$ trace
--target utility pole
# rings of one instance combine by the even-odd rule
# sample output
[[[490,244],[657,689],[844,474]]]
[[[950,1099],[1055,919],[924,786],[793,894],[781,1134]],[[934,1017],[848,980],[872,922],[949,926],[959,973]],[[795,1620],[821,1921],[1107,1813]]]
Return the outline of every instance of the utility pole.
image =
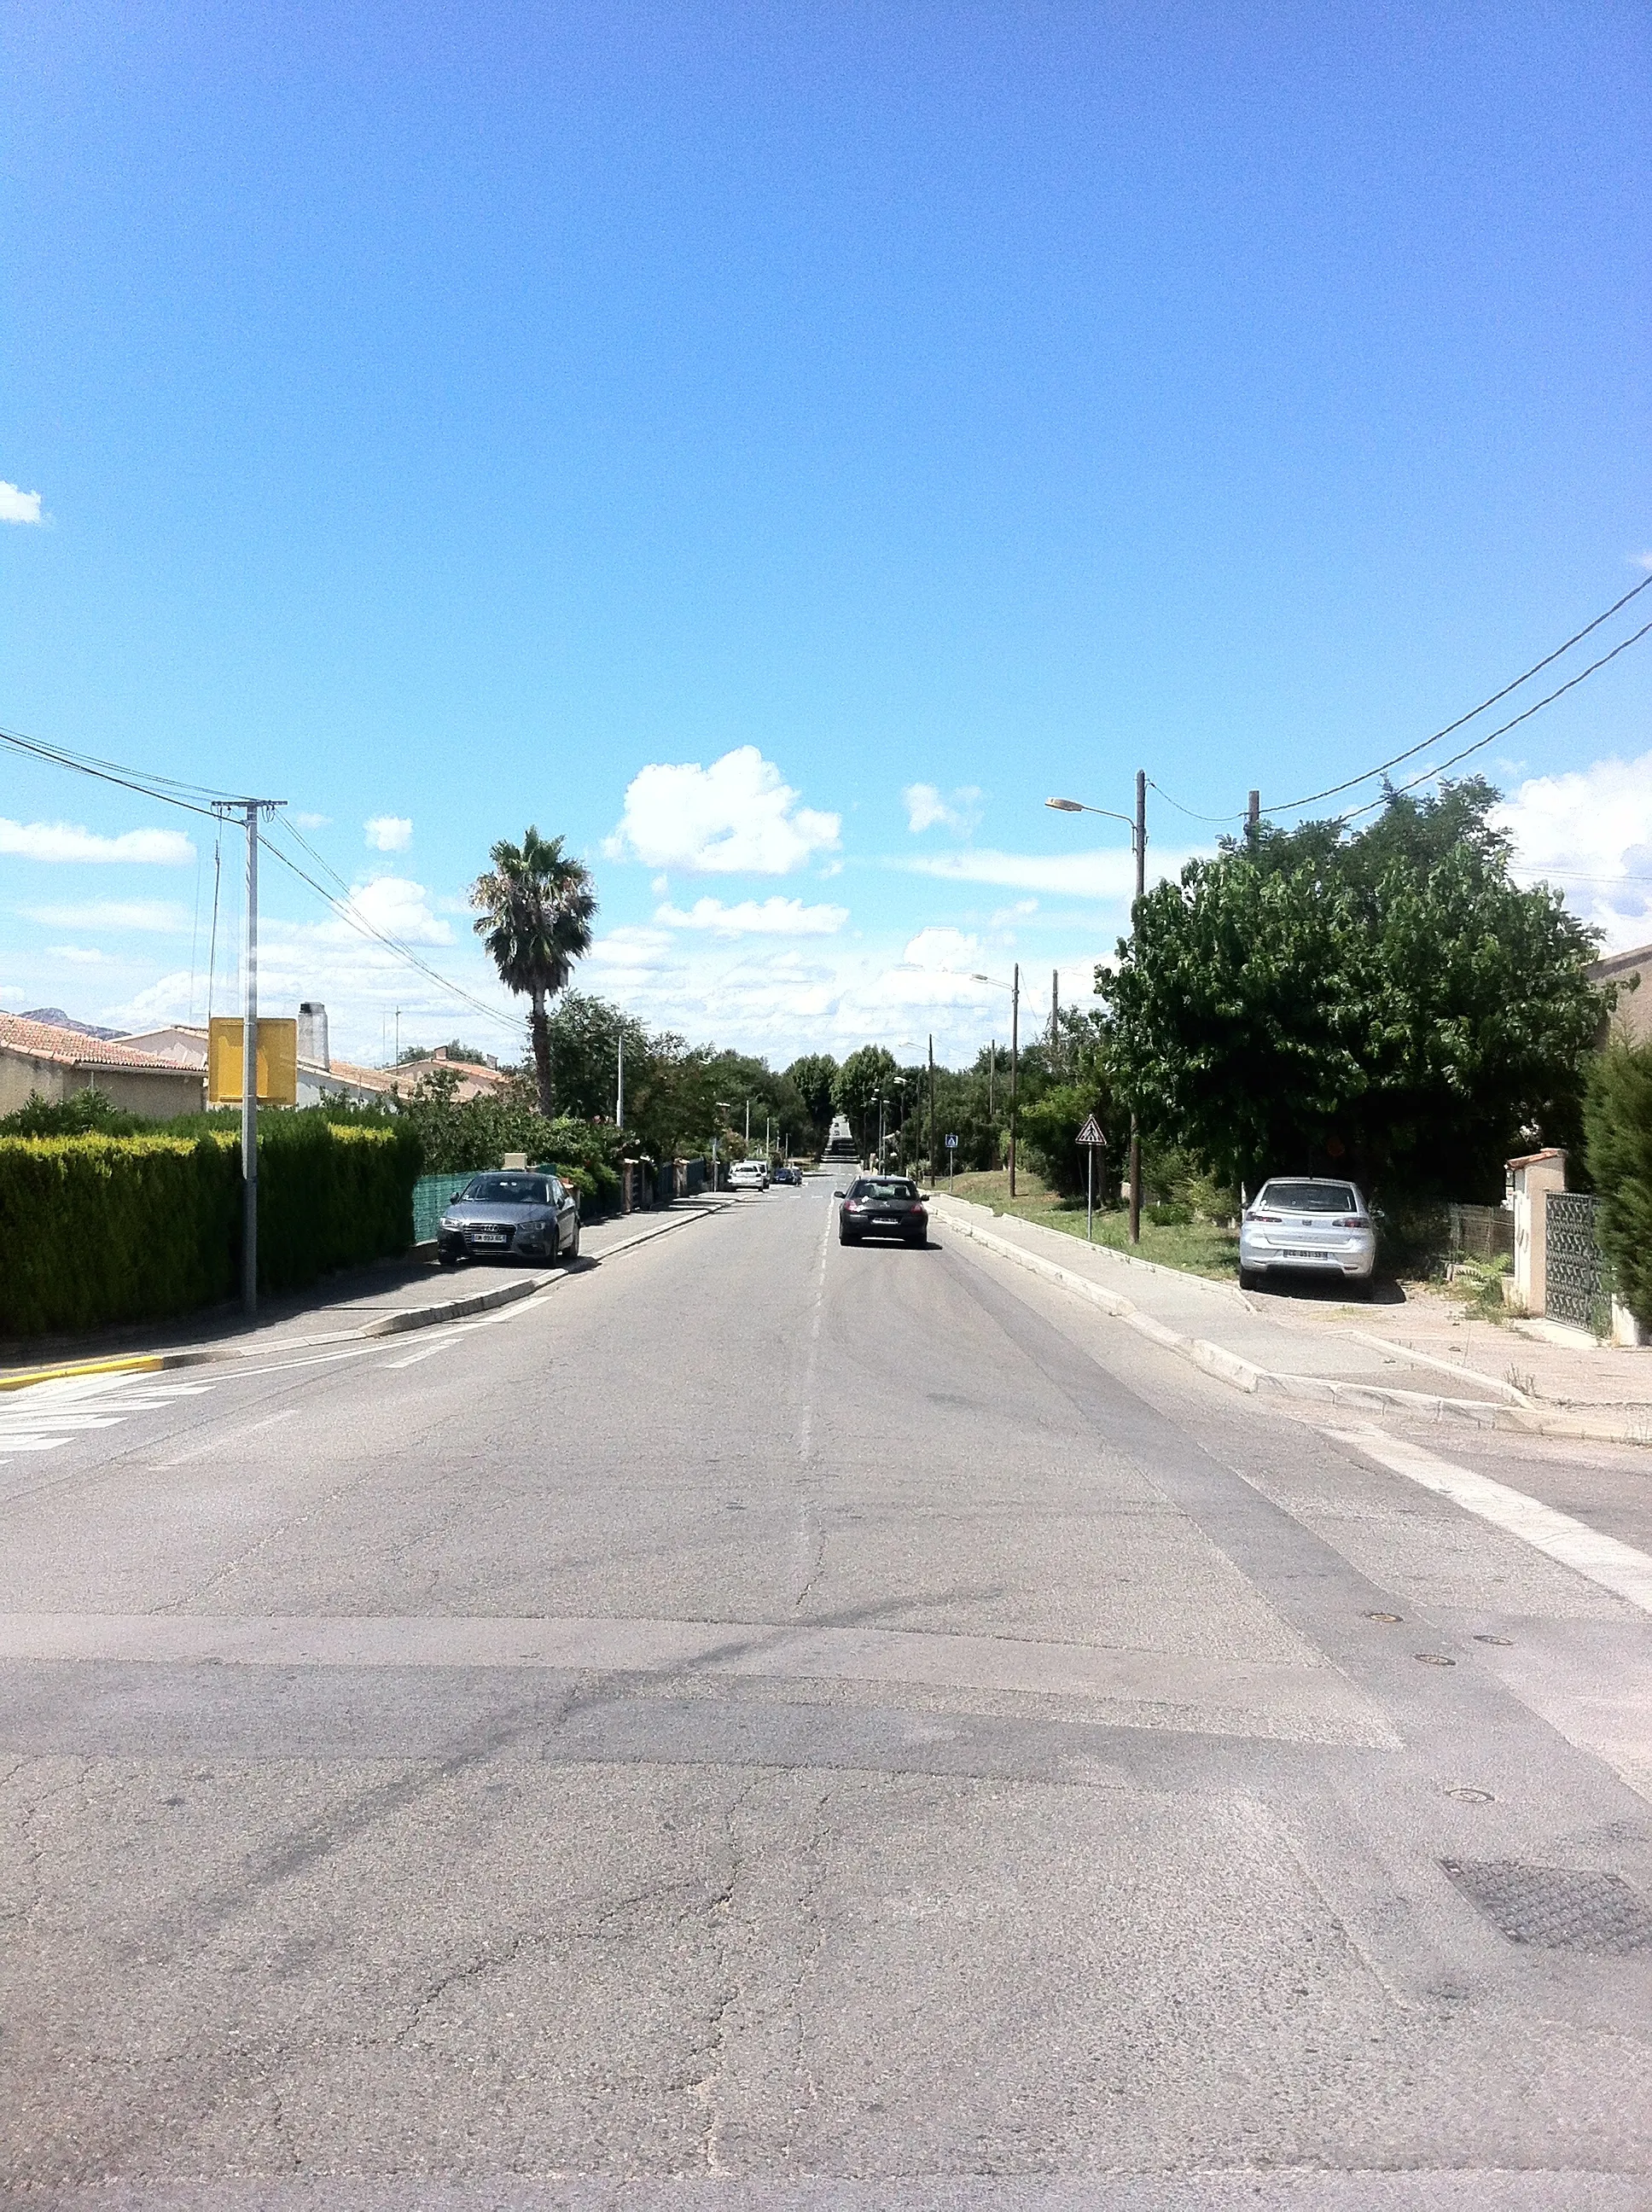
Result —
[[[1009,1164],[1009,1194],[1012,1200],[1017,1193],[1017,1126],[1019,964],[1016,963],[1013,970]]]
[[[929,1162],[932,1180],[937,1154],[936,1124],[935,1069],[932,1031],[928,1036],[929,1144]]]
[[[400,1066],[399,1036],[399,1028],[400,1009],[398,1006],[394,1009],[394,1030],[395,1064]]]
[[[624,1080],[623,1060],[623,1031],[622,1026],[617,1032],[616,1045],[616,1128],[622,1133],[624,1128]]]
[[[1253,856],[1257,849],[1260,830],[1260,791],[1254,788],[1248,792],[1247,819],[1247,845]]]
[[[989,1122],[995,1118],[994,1096],[996,1065],[996,1042],[994,1038],[989,1045]]]
[[[1056,1073],[1059,1048],[1059,971],[1053,969],[1049,1042],[1050,1066],[1052,1076]]]
[[[1129,1159],[1129,1240],[1133,1244],[1139,1244],[1141,1204],[1141,1158],[1138,1115],[1132,1110]],[[1146,837],[1145,800],[1146,779],[1145,770],[1139,769],[1136,775],[1134,838],[1135,879],[1135,902],[1139,903],[1145,893],[1145,862]],[[1135,926],[1133,903],[1133,937]]]
[[[245,1311],[252,1316],[257,1310],[258,1152],[257,1090],[258,1035],[258,855],[259,814],[284,802],[250,799],[243,802],[246,838],[246,937],[243,1026],[241,1156],[243,1189],[242,1299]]]

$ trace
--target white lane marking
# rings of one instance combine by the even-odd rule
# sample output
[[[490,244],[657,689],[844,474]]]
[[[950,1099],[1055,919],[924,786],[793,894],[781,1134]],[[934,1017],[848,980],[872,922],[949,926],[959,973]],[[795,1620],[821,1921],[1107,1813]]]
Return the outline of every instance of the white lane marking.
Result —
[[[808,1354],[806,1358],[799,1438],[799,1459],[807,1461],[811,1449],[812,1409],[818,1354],[818,1346],[823,1314],[826,1264],[833,1214],[829,1204],[823,1223],[814,1291]]]
[[[65,1377],[32,1387],[20,1404],[0,1404],[0,1464],[12,1454],[52,1450],[86,1433],[118,1425],[137,1413],[163,1409],[176,1397],[203,1395],[210,1386],[202,1383],[180,1384],[164,1390],[142,1374]]]
[[[156,1464],[162,1469],[170,1469],[186,1464],[234,1444],[247,1437],[293,1418],[298,1409],[288,1407],[248,1424],[228,1430],[216,1431],[212,1437],[178,1455]]]
[[[1321,1432],[1519,1538],[1648,1613],[1652,1613],[1652,1557],[1497,1480],[1449,1462],[1370,1426],[1346,1430],[1324,1429]]]
[[[457,1333],[445,1334],[435,1340],[404,1357],[381,1363],[381,1368],[386,1370],[405,1369],[452,1346],[457,1340]]]

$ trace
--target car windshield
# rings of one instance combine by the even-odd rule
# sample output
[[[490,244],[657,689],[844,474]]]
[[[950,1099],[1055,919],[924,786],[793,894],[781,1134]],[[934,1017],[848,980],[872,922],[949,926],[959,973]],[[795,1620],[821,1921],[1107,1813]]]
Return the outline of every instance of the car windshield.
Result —
[[[850,1197],[887,1201],[909,1201],[916,1199],[918,1194],[914,1184],[908,1180],[896,1178],[864,1178],[856,1182],[850,1193]]]
[[[530,1175],[495,1173],[474,1176],[462,1194],[465,1200],[487,1203],[518,1205],[541,1205],[550,1203],[550,1191],[545,1177]]]
[[[1359,1211],[1358,1202],[1351,1188],[1345,1184],[1313,1181],[1268,1182],[1259,1197],[1258,1205],[1302,1212],[1339,1214]]]

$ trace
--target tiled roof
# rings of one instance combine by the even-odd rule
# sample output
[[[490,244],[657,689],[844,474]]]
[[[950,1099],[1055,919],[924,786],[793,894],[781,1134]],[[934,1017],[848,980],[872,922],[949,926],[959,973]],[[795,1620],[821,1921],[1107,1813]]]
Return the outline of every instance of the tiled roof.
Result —
[[[345,1062],[335,1057],[331,1059],[325,1070],[313,1071],[332,1075],[345,1082],[388,1093],[395,1079],[392,1073]]]
[[[0,1048],[9,1048],[37,1059],[70,1066],[97,1066],[178,1073],[177,1064],[132,1048],[118,1042],[102,1039],[16,1016],[0,1013]]]

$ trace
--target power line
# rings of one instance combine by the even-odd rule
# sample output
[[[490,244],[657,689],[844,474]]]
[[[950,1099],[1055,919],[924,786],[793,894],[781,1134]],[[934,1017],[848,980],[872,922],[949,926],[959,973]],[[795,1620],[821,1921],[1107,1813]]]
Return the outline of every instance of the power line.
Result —
[[[1305,797],[1282,803],[1277,810],[1285,813],[1313,804],[1370,781],[1447,738],[1506,697],[1579,643],[1649,587],[1652,587],[1652,574],[1649,574],[1612,605],[1526,672],[1467,713],[1424,739],[1360,775]],[[1583,672],[1586,677],[1615,656],[1615,652],[1605,656]],[[1539,704],[1546,705],[1573,686],[1568,684]],[[1499,735],[1516,725],[1511,721],[1492,735]],[[1625,643],[1631,644],[1646,633],[1643,629]],[[1454,757],[1460,759],[1478,747],[1471,747]],[[1527,720],[1528,715],[1521,715],[1515,721]],[[1198,818],[1229,819],[1232,817]],[[1491,743],[1489,738],[1479,742]],[[1621,645],[1616,651],[1625,649]]]
[[[203,817],[213,819],[216,809],[227,805],[243,806],[247,802],[240,796],[125,767],[119,763],[82,755],[0,728],[0,741],[13,750]]]
[[[1384,793],[1382,798],[1343,816],[1343,821],[1352,821],[1388,804],[1390,797],[1401,795],[1436,779],[1446,770],[1531,718],[1652,632],[1650,621],[1578,674],[1509,721],[1442,762],[1436,763],[1411,781]]]
[[[1192,819],[1203,823],[1218,824],[1245,818],[1244,812],[1212,815],[1200,813],[1187,807],[1167,793],[1151,777],[1147,779],[1151,787],[1175,810]]]
[[[517,1026],[515,1019],[501,1012],[448,979],[404,943],[380,929],[361,914],[350,896],[338,897],[319,883],[276,844],[261,836],[259,842],[270,854],[331,908],[349,926],[407,963],[434,983],[492,1021],[513,1030]]]

